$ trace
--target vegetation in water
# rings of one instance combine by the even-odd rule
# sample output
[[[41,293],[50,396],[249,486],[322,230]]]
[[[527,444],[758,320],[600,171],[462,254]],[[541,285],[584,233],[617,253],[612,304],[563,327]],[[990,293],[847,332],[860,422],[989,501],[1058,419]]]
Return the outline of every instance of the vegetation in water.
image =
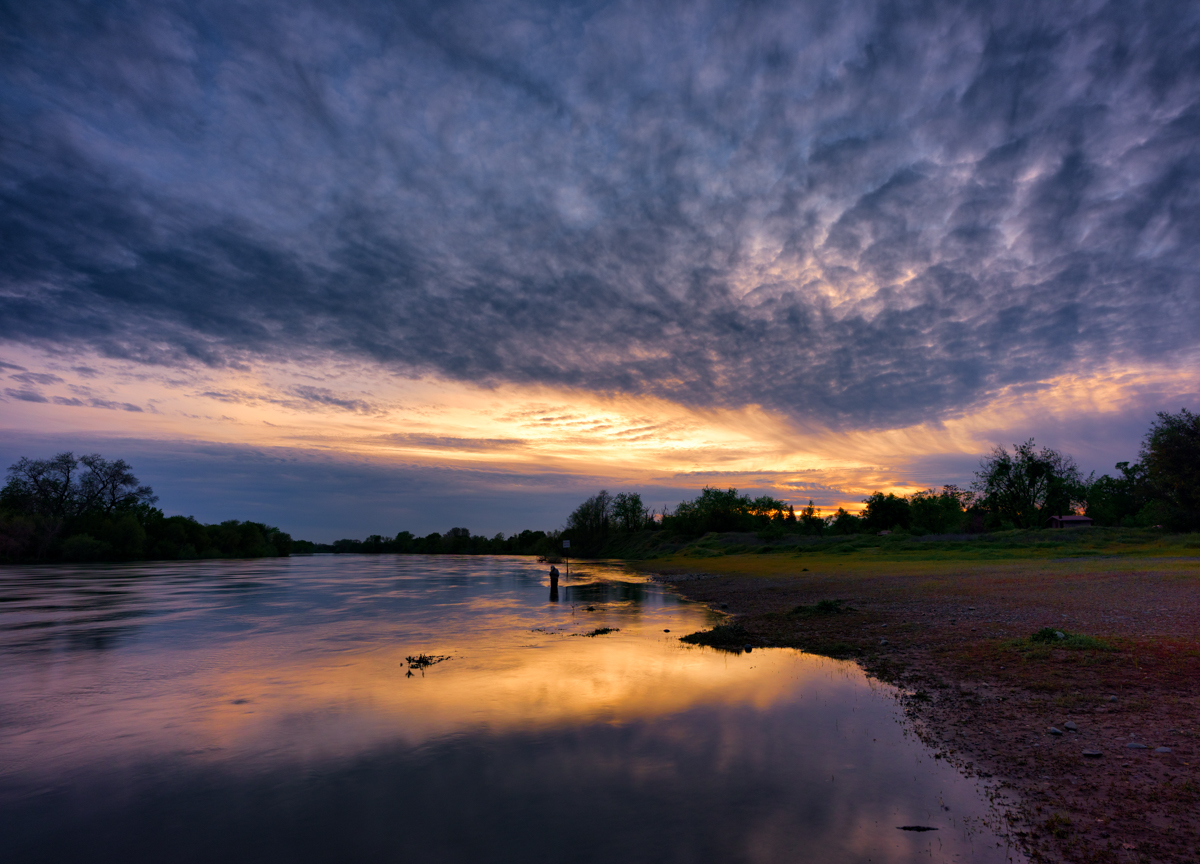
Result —
[[[595,637],[605,635],[616,632],[619,632],[620,628],[601,627],[593,630],[587,633],[581,634],[586,637]]]
[[[740,650],[746,645],[749,634],[742,625],[735,623],[719,624],[707,631],[702,631],[686,635],[680,638],[680,642],[728,650]]]

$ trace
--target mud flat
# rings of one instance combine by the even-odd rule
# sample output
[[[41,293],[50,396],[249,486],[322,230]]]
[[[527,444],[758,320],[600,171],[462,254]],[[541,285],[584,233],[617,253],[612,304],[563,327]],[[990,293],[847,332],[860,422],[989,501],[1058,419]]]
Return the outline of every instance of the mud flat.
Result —
[[[1018,796],[1010,832],[1036,862],[1196,862],[1200,853],[1200,553],[1019,560],[892,560],[870,549],[864,554],[734,554],[698,559],[684,555],[639,564],[686,595],[730,615],[729,622],[692,638],[724,648],[784,646],[858,661],[870,674],[905,688],[907,712],[928,745],[969,772],[993,778]]]

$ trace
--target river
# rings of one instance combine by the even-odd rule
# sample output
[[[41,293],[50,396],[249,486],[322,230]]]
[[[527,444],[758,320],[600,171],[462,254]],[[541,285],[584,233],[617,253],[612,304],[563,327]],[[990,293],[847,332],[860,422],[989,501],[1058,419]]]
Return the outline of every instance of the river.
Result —
[[[868,680],[855,665],[780,648],[733,653],[683,645],[677,637],[715,624],[719,616],[614,562],[575,565],[552,603],[546,565],[518,557],[342,556],[243,561],[161,562],[131,565],[0,568],[0,831],[7,861],[105,861],[756,862],[1004,862],[1025,860],[994,833],[989,789],[933,756],[914,734],[891,687]]]

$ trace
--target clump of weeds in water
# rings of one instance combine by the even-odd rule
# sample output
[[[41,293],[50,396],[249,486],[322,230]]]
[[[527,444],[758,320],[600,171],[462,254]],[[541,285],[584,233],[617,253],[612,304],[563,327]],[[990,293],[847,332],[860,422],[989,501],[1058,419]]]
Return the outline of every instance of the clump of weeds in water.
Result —
[[[581,635],[591,638],[593,637],[605,635],[619,631],[620,628],[601,627],[589,632]]]
[[[1027,640],[1030,645],[1043,645],[1071,650],[1095,650],[1110,651],[1115,650],[1113,646],[1100,639],[1080,634],[1075,634],[1049,627],[1045,627],[1036,632]]]
[[[421,671],[423,675],[425,669],[431,666],[444,661],[450,659],[450,655],[430,655],[423,653],[413,656],[408,656],[405,658],[409,668],[406,677],[413,677],[413,670]]]
[[[740,624],[731,623],[718,625],[707,631],[702,631],[681,637],[680,642],[728,650],[741,650],[748,640],[748,633]]]
[[[820,616],[840,614],[844,612],[854,611],[851,607],[843,605],[844,601],[837,599],[824,599],[811,606],[799,605],[793,608],[790,614],[800,616]]]

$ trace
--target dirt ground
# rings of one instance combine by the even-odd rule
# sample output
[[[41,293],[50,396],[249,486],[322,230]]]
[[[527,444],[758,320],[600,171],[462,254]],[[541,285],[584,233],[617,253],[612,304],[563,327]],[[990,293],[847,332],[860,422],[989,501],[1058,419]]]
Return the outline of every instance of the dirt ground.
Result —
[[[982,562],[853,562],[756,555],[733,555],[705,560],[670,559],[642,564],[686,595],[730,614],[736,640],[760,647],[783,646],[857,659],[869,673],[903,687],[907,711],[929,745],[970,773],[995,777],[1021,801],[1010,815],[1011,836],[1038,862],[1200,862],[1200,557]],[[1047,626],[1071,638],[1043,645],[1028,638]],[[842,612],[815,603],[840,599]]]

